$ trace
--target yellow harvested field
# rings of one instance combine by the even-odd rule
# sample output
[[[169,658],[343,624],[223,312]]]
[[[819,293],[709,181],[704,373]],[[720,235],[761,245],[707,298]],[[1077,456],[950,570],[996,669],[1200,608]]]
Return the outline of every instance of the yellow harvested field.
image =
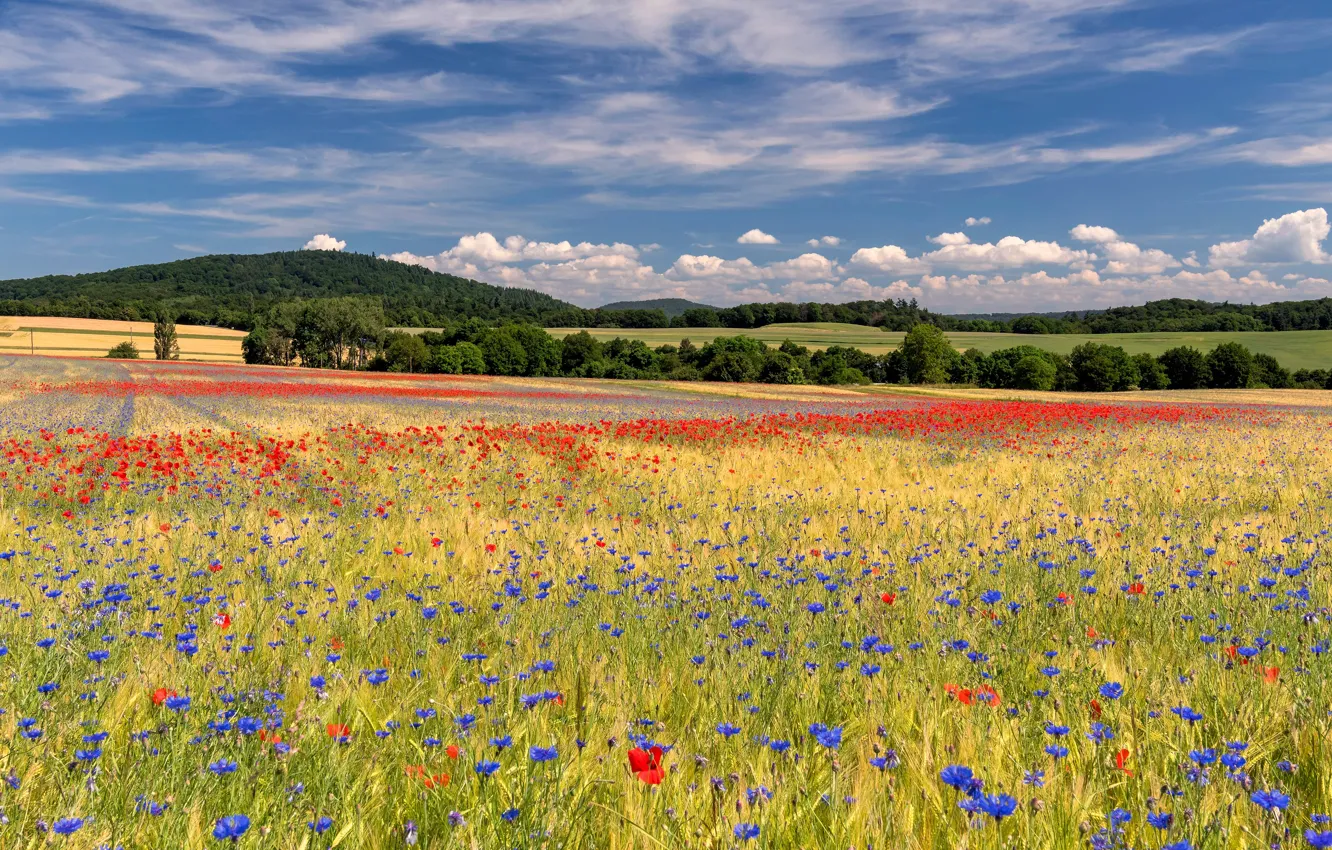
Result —
[[[132,340],[145,358],[152,358],[153,330],[151,322],[143,322],[55,317],[0,317],[0,353],[29,353],[81,357],[103,357],[110,348],[123,341]],[[241,341],[246,334],[242,331],[205,326],[177,325],[177,334],[181,359],[222,362],[241,362]]]

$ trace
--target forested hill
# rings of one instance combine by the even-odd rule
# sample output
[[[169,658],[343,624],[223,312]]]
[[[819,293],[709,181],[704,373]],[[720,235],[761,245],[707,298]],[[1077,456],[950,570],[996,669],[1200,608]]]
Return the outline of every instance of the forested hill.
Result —
[[[608,311],[639,310],[662,310],[668,318],[672,318],[683,315],[688,309],[699,308],[717,310],[717,308],[680,298],[659,298],[634,301],[620,301],[603,305],[599,310]]]
[[[537,291],[495,286],[363,254],[322,251],[298,251],[255,255],[213,255],[154,265],[137,266],[96,273],[0,281],[0,315],[47,315],[140,320],[152,317],[161,304],[181,322],[247,329],[273,305],[283,302],[341,296],[364,296],[381,300],[386,321],[393,325],[431,327],[475,316],[486,321],[525,320],[545,324],[577,324],[586,311]]]

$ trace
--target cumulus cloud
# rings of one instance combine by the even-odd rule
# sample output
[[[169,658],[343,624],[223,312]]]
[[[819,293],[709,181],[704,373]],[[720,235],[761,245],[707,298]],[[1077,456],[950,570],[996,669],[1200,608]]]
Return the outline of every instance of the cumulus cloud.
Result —
[[[952,232],[950,233],[943,233],[936,236],[928,237],[928,241],[941,245],[955,245],[968,244],[971,240],[965,233],[959,232]]]
[[[1120,238],[1116,231],[1108,227],[1079,224],[1069,231],[1071,237],[1079,241],[1100,244],[1117,242]]]
[[[345,248],[347,243],[345,241],[336,239],[328,234],[317,234],[304,245],[302,250],[312,250],[341,251]]]
[[[741,235],[736,242],[740,244],[750,244],[773,245],[779,244],[779,240],[775,237],[756,228],[754,228]]]
[[[852,265],[890,275],[915,273],[928,270],[927,264],[913,258],[900,246],[890,244],[878,247],[861,248],[854,253],[850,261]]]
[[[1322,247],[1322,242],[1329,236],[1330,228],[1325,208],[1315,208],[1286,214],[1278,218],[1265,220],[1251,239],[1219,243],[1209,248],[1209,264],[1214,267],[1228,267],[1260,263],[1326,263],[1332,260]]]
[[[1180,265],[1180,261],[1166,252],[1156,249],[1142,249],[1139,245],[1125,240],[1112,228],[1079,224],[1069,231],[1071,237],[1079,241],[1096,244],[1108,262],[1104,270],[1108,274],[1136,275],[1141,274],[1158,274]]]
[[[735,260],[729,260],[709,255],[692,255],[687,254],[679,256],[666,274],[677,279],[695,279],[699,278],[740,282],[746,282],[761,279],[764,275],[763,270],[746,258],[742,257]]]
[[[841,244],[841,238],[836,236],[821,236],[823,237],[809,239],[806,243],[808,246],[816,248],[821,246],[836,247]]]
[[[939,249],[922,255],[921,259],[927,262],[976,271],[1039,265],[1067,265],[1077,262],[1085,262],[1094,259],[1094,255],[1086,251],[1067,248],[1057,243],[1023,239],[1015,236],[1007,236],[994,243],[978,243],[951,241],[945,242]],[[951,237],[962,234],[944,234]]]
[[[992,220],[987,216],[980,217],[967,217],[965,220],[965,225],[971,227],[971,226],[986,225],[990,224]]]

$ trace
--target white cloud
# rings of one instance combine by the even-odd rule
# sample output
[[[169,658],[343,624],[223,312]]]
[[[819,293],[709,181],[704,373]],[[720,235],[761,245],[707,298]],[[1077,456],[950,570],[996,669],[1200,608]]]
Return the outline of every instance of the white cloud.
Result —
[[[770,264],[766,267],[767,274],[775,278],[805,281],[812,280],[829,280],[841,275],[837,265],[827,258],[817,253],[806,253],[792,259]]]
[[[1069,231],[1071,237],[1079,241],[1100,244],[1117,242],[1120,238],[1116,231],[1107,227],[1079,224]]]
[[[961,245],[970,243],[970,239],[965,233],[959,232],[953,232],[949,233],[942,233],[936,236],[927,237],[929,241],[939,245]]]
[[[840,237],[834,236],[821,236],[823,237],[809,239],[806,243],[808,246],[816,248],[821,246],[836,247],[840,245],[842,241]]]
[[[677,279],[692,279],[696,278],[725,280],[735,282],[759,280],[765,276],[763,270],[743,256],[733,261],[710,255],[694,255],[684,254],[677,259],[666,274]]]
[[[1303,137],[1296,137],[1265,139],[1237,145],[1230,149],[1219,153],[1217,158],[1240,160],[1269,165],[1292,167],[1301,167],[1332,164],[1332,139]]]
[[[1070,249],[1053,242],[1027,240],[1014,236],[1007,236],[994,243],[948,243],[936,250],[922,255],[921,260],[934,264],[946,265],[968,270],[988,270],[1036,265],[1067,265],[1075,262],[1092,260],[1095,256],[1086,251]]]
[[[1079,241],[1097,244],[1102,254],[1108,261],[1104,270],[1108,274],[1130,275],[1147,274],[1158,274],[1180,265],[1180,261],[1160,249],[1143,249],[1136,244],[1126,241],[1114,230],[1108,227],[1079,224],[1069,231],[1071,237]]]
[[[303,246],[303,250],[341,251],[345,248],[347,243],[342,240],[338,240],[327,234],[318,234],[311,239]]]
[[[1320,244],[1328,237],[1330,230],[1327,212],[1323,207],[1289,213],[1278,218],[1265,220],[1251,239],[1219,243],[1209,248],[1209,265],[1216,267],[1231,267],[1256,263],[1325,263],[1331,261]]]
[[[779,240],[775,237],[756,228],[754,228],[743,234],[736,240],[738,244],[750,244],[773,245],[779,244]]]
[[[967,217],[965,220],[965,225],[971,227],[971,226],[986,225],[990,224],[992,220],[987,216],[980,217]]]
[[[928,270],[928,265],[909,256],[904,249],[896,245],[886,245],[878,247],[862,248],[854,253],[850,261],[852,265],[874,270],[888,275],[910,274]]]

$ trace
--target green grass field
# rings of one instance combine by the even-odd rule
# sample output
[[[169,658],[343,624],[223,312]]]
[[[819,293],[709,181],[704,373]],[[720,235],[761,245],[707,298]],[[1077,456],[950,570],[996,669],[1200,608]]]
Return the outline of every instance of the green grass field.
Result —
[[[1189,345],[1205,352],[1224,342],[1239,342],[1255,352],[1270,354],[1288,369],[1332,367],[1332,331],[1290,331],[1286,332],[1172,333],[1033,335],[982,333],[951,333],[947,336],[959,350],[974,347],[987,353],[1027,343],[1057,353],[1069,353],[1077,345],[1089,341],[1122,346],[1131,354],[1143,352],[1157,355],[1174,346]],[[833,345],[853,346],[874,354],[886,353],[897,347],[905,334],[901,332],[885,332],[865,326],[835,323],[811,323],[807,324],[776,324],[742,332],[724,328],[624,329],[587,329],[597,338],[608,340],[617,336],[642,340],[650,345],[677,344],[685,336],[700,345],[716,337],[743,333],[777,346],[786,339],[811,348],[823,348]],[[578,332],[576,328],[553,328],[548,331],[559,337]]]

